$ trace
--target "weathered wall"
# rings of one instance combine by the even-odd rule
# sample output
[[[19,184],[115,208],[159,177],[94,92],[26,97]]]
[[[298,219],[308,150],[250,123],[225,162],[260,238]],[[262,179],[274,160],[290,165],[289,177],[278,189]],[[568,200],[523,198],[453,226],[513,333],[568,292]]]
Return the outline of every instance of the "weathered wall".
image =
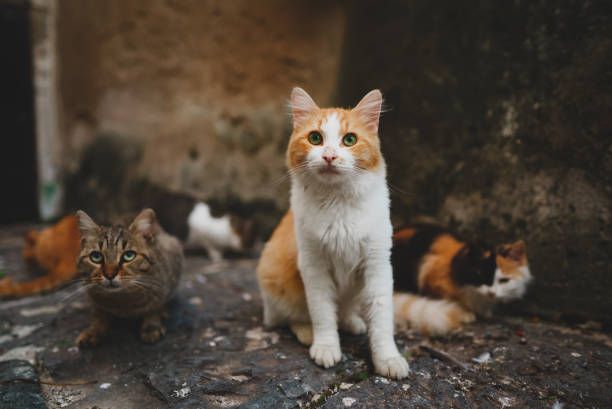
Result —
[[[125,141],[127,149],[141,149],[125,178],[143,178],[166,186],[213,196],[235,193],[246,199],[265,198],[284,204],[287,189],[272,182],[284,173],[284,152],[290,128],[285,104],[292,86],[302,84],[323,102],[329,102],[335,90],[345,23],[343,8],[338,2],[265,0],[254,3],[246,0],[229,1],[61,0],[58,9],[60,80],[66,174],[78,173],[83,149],[101,134],[113,134],[118,142]],[[80,180],[93,186],[87,191],[95,195],[95,181]],[[108,167],[112,168],[115,159],[108,157]]]
[[[418,1],[358,2],[350,13],[339,94],[341,103],[352,104],[368,89],[380,86],[391,110],[382,119],[383,146],[389,165],[391,182],[396,188],[393,210],[398,223],[417,214],[433,215],[452,224],[468,234],[496,242],[523,237],[527,241],[531,266],[537,280],[528,301],[553,316],[612,319],[612,113],[612,22],[606,1],[477,2],[470,5],[453,1],[434,2]]]

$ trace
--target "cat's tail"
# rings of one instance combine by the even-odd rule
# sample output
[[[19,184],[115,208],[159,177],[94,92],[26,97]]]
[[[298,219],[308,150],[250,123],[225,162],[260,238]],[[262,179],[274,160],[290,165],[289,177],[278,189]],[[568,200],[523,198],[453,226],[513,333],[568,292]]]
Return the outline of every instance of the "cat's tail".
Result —
[[[412,294],[404,293],[395,293],[393,298],[395,315],[395,324],[399,328],[411,327],[426,335],[442,335],[460,327],[463,324],[472,322],[476,319],[473,313],[465,309],[457,303],[449,300],[438,300]]]
[[[52,271],[44,275],[28,281],[22,282],[15,282],[9,277],[4,277],[0,279],[0,299],[5,298],[18,298],[33,295],[50,291],[71,283],[78,275],[76,266],[70,263],[65,263],[59,265]]]
[[[0,298],[16,298],[28,296],[50,291],[62,286],[71,280],[67,278],[47,275],[42,277],[37,278],[30,281],[22,282],[15,282],[10,278],[7,277],[0,279]]]

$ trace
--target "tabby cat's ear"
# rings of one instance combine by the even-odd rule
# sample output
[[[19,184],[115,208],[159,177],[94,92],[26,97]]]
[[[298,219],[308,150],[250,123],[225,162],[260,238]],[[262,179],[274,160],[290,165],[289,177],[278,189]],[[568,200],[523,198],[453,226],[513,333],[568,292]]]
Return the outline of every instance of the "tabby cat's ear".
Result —
[[[367,93],[352,111],[358,115],[371,132],[378,132],[379,120],[382,107],[383,98],[380,90],[376,89]]]
[[[155,213],[152,209],[148,208],[141,211],[135,218],[131,224],[129,228],[131,232],[136,234],[140,234],[148,240],[153,238],[157,234],[158,230],[158,226]]]
[[[93,220],[88,214],[81,210],[76,211],[76,215],[78,222],[78,226],[82,237],[93,235],[98,233],[100,228]]]
[[[292,111],[293,125],[294,129],[295,129],[302,125],[311,113],[319,108],[314,101],[306,91],[299,87],[295,87],[292,91],[290,99],[290,106]]]

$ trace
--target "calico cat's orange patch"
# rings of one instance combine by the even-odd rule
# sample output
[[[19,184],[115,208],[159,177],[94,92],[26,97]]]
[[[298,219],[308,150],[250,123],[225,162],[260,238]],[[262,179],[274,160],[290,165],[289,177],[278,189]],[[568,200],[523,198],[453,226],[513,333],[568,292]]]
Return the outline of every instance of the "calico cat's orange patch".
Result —
[[[419,269],[418,282],[419,289],[425,293],[436,297],[456,299],[458,290],[449,273],[452,260],[455,255],[464,245],[449,234],[443,234],[437,238],[432,245],[429,253],[424,259]]]
[[[504,275],[512,277],[518,277],[524,274],[519,268],[527,265],[526,244],[521,240],[514,243],[501,245],[498,249],[496,257],[496,261],[497,265],[503,273]]]
[[[288,211],[279,224],[263,250],[257,270],[260,285],[261,285],[266,292],[276,299],[281,299],[293,306],[305,305],[305,297],[304,286],[297,265],[297,247],[295,235],[293,216],[292,212]]]
[[[46,275],[30,281],[20,283],[16,283],[9,279],[0,280],[0,296],[6,296],[19,297],[38,293],[56,288],[74,279],[77,274],[76,262],[80,249],[80,236],[77,219],[73,214],[65,217],[54,225],[40,231],[31,231],[25,234],[22,255],[25,261],[38,266],[46,271]]]
[[[394,233],[393,238],[394,241],[408,240],[416,234],[416,230],[412,228],[404,228]]]

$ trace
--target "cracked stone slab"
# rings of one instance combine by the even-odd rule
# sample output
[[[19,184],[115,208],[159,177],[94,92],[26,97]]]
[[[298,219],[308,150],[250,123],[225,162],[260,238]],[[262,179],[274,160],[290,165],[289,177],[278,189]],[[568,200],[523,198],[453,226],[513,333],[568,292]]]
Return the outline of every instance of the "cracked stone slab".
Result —
[[[22,360],[7,360],[0,362],[0,409],[40,409],[47,408],[35,368],[29,362]]]
[[[191,254],[187,259],[176,299],[171,304],[166,336],[155,345],[145,345],[139,341],[137,322],[120,319],[102,344],[95,348],[79,349],[74,346],[75,337],[90,322],[85,297],[77,296],[64,303],[69,290],[0,303],[0,335],[7,335],[0,345],[0,355],[35,347],[31,358],[37,362],[38,375],[43,381],[42,394],[49,408],[236,408],[343,408],[452,407],[461,408],[484,407],[551,407],[556,401],[568,407],[605,407],[610,398],[608,381],[612,376],[612,341],[606,333],[502,316],[490,321],[480,321],[449,337],[429,339],[410,331],[397,334],[398,347],[408,359],[412,370],[406,380],[395,381],[376,376],[372,370],[366,337],[341,334],[343,360],[328,371],[316,366],[309,357],[307,348],[299,344],[288,329],[264,329],[261,320],[261,301],[255,277],[256,259],[229,260],[222,271],[202,276],[210,262],[205,258]],[[11,245],[0,246],[0,254],[15,262],[13,268],[20,269],[17,241],[5,240]],[[42,388],[34,383],[23,387]]]

